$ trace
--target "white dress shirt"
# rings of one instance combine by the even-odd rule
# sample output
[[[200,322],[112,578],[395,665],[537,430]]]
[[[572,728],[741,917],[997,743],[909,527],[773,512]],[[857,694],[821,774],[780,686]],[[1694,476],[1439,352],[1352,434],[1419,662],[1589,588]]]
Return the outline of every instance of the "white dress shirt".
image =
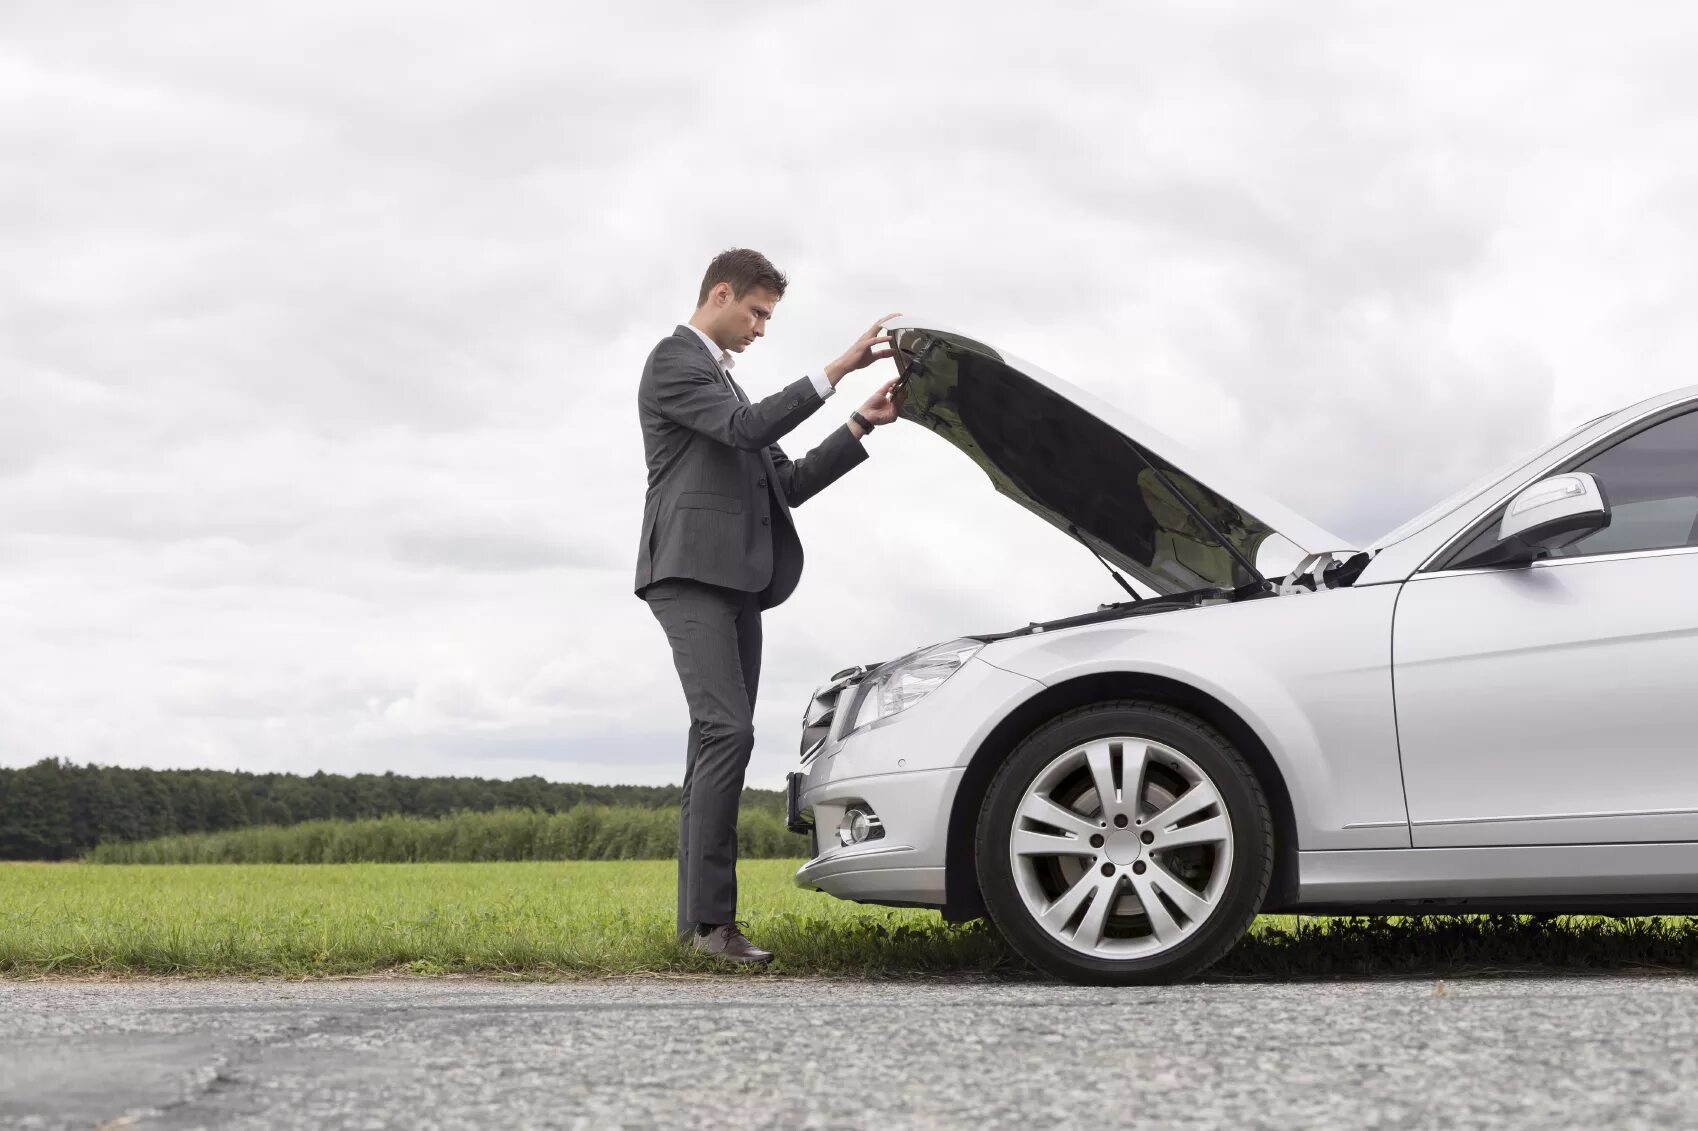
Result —
[[[721,373],[729,379],[729,370],[734,366],[734,359],[730,352],[722,350],[709,336],[692,324],[685,323],[700,338],[712,356],[717,360]],[[808,375],[816,391],[823,401],[834,394],[835,389],[823,369]]]

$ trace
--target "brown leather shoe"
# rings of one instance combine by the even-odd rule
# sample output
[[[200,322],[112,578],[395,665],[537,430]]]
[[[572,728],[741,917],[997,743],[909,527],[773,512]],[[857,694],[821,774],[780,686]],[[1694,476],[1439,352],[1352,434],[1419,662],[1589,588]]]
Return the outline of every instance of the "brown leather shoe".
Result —
[[[775,957],[772,953],[755,947],[744,935],[736,923],[728,923],[716,927],[705,936],[697,934],[692,937],[691,944],[695,950],[725,962],[742,965],[757,965],[769,962]]]

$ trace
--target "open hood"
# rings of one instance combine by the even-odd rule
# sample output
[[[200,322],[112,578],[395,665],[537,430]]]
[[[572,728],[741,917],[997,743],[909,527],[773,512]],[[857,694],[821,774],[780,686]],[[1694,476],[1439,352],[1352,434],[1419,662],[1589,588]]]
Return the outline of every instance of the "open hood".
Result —
[[[1280,581],[1311,554],[1351,552],[1346,542],[1254,491],[1159,432],[1032,365],[954,331],[900,319],[887,323],[908,396],[901,415],[952,443],[985,471],[997,490],[1075,538],[1158,595],[1212,588],[1239,591]]]

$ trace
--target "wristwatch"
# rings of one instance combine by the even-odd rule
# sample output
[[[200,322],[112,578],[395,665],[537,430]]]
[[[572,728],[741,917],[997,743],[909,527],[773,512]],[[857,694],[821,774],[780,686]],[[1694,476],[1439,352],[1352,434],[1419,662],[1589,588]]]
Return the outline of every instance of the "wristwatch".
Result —
[[[853,410],[850,415],[850,419],[862,428],[864,433],[870,433],[874,427],[858,410]]]

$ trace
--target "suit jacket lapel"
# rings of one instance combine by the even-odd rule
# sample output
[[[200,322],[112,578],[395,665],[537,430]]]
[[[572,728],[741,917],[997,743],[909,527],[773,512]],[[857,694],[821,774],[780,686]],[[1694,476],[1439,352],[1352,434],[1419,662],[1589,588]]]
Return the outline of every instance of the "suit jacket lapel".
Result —
[[[749,406],[751,402],[745,393],[730,375],[722,370],[721,371],[727,381],[740,400],[745,406]]]
[[[745,406],[749,406],[750,402],[738,385],[732,380],[728,371],[721,366],[719,358],[713,354],[701,337],[688,326],[680,325],[675,332],[675,336],[683,337],[694,342],[709,358],[711,363],[714,367],[731,386]]]

